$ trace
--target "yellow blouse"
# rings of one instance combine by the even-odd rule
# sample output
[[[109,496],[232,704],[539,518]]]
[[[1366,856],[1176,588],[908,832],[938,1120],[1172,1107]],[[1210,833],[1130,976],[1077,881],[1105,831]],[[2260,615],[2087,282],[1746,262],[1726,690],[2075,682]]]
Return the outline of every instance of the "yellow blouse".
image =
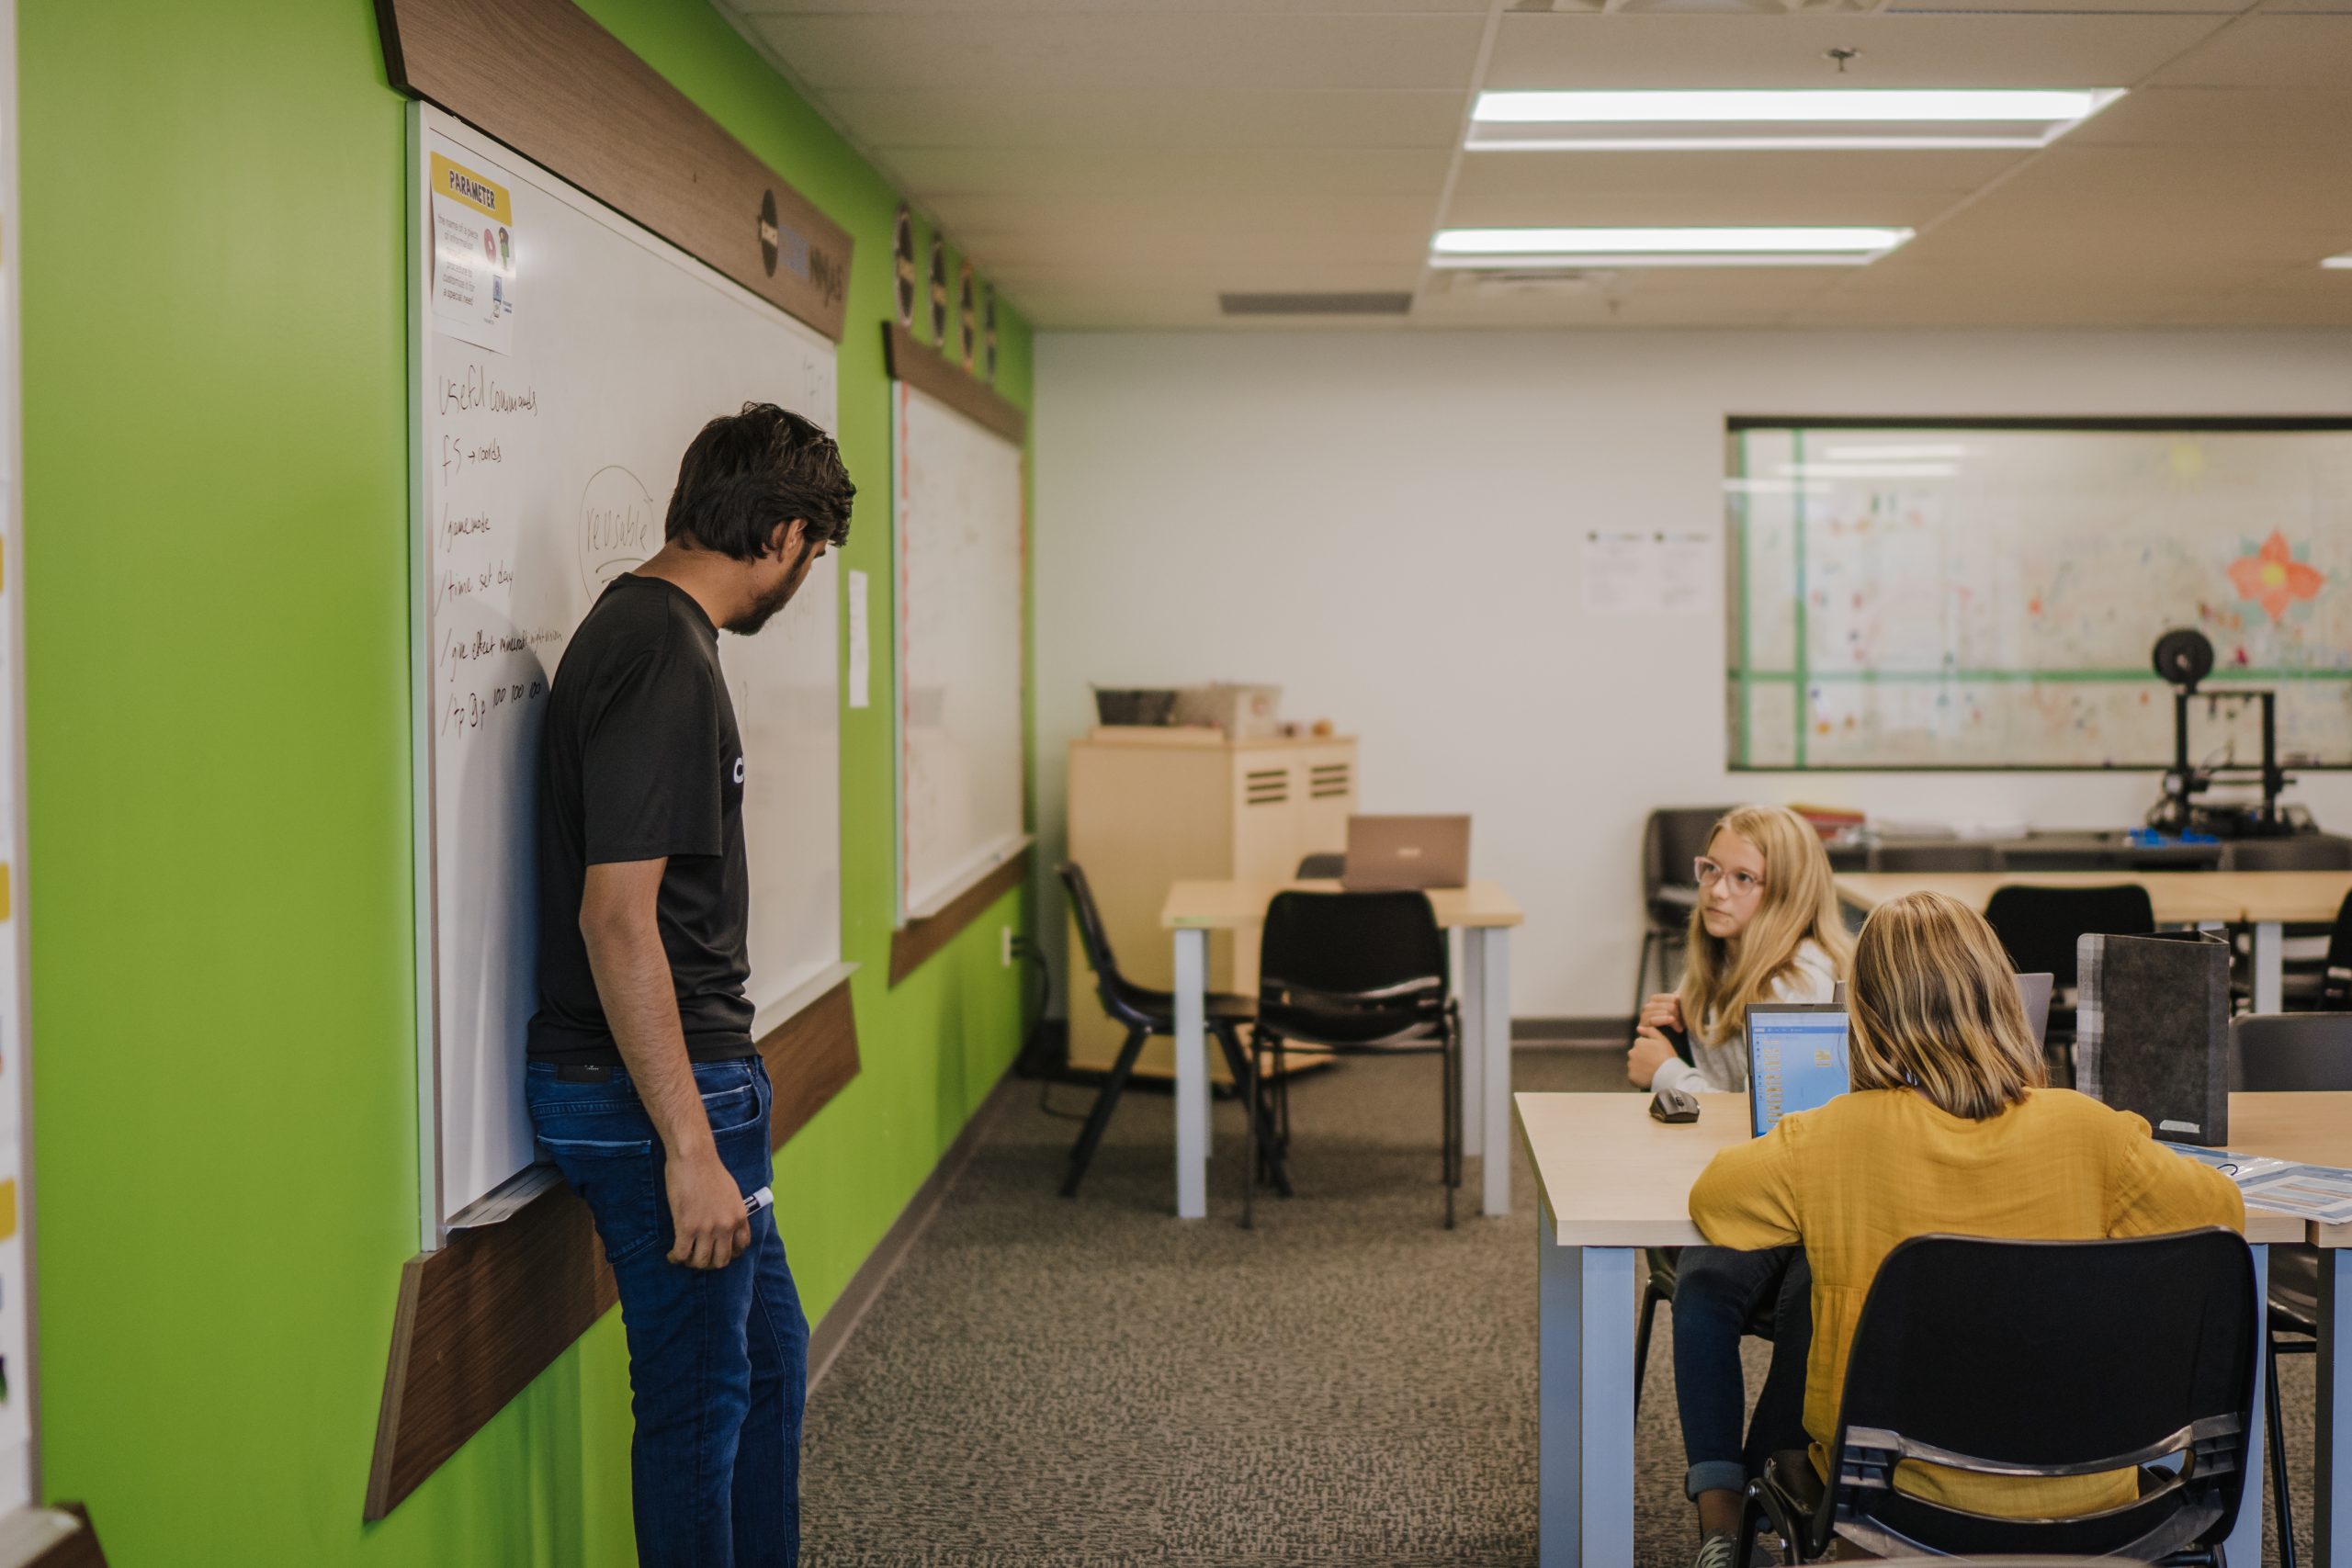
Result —
[[[2154,1235],[2219,1224],[2243,1230],[2244,1202],[2226,1176],[2154,1144],[2146,1121],[2065,1089],[2039,1089],[2001,1114],[1980,1122],[1952,1115],[1908,1089],[1852,1091],[1815,1111],[1787,1115],[1767,1135],[1719,1152],[1691,1190],[1690,1217],[1711,1242],[1748,1251],[1802,1242],[1812,1270],[1813,1332],[1804,1412],[1815,1465],[1826,1474],[1826,1444],[1834,1439],[1847,1359],[1867,1292],[1883,1260],[1900,1242],[1921,1234],[1946,1233],[2015,1239],[2081,1239]],[[2131,1472],[2050,1481],[1996,1478],[1906,1462],[1896,1473],[1902,1490],[1975,1512],[2056,1517],[2092,1512],[2130,1500],[2136,1491]]]

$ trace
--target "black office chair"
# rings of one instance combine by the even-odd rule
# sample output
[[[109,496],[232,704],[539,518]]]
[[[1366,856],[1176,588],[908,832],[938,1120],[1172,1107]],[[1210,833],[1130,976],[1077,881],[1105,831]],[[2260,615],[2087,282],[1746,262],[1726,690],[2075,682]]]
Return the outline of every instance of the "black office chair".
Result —
[[[1174,998],[1170,993],[1149,989],[1126,981],[1118,969],[1106,930],[1082,867],[1072,862],[1058,866],[1104,1011],[1126,1029],[1127,1034],[1071,1151],[1060,1195],[1075,1197],[1147,1039],[1154,1035],[1172,1036],[1175,1032]],[[1252,1016],[1254,1006],[1247,997],[1213,993],[1206,998],[1206,1027],[1221,1048],[1237,1088],[1248,1082],[1247,1059],[1239,1039],[1240,1027]],[[1289,1179],[1281,1168],[1279,1145],[1274,1145],[1272,1177],[1287,1195]],[[1254,1094],[1248,1100],[1253,1119],[1259,1112]]]
[[[1984,913],[2020,973],[2050,972],[2053,976],[2053,1000],[2045,1040],[2045,1053],[2054,1082],[2072,1083],[2072,1050],[2075,1027],[2074,994],[2077,986],[2077,940],[2085,933],[2143,935],[2155,931],[2152,902],[2145,889],[2134,883],[2109,886],[2064,887],[2010,885],[1996,889]]]
[[[1438,1054],[1442,1064],[1442,1169],[1447,1228],[1454,1224],[1454,1197],[1462,1169],[1460,1032],[1450,991],[1449,947],[1425,893],[1403,892],[1278,893],[1268,908],[1260,951],[1261,988],[1249,1056],[1248,1095],[1253,1109],[1261,1107],[1264,1057],[1272,1052],[1276,1070],[1272,1115],[1252,1114],[1242,1224],[1252,1226],[1261,1133],[1286,1153],[1290,1130],[1285,1047],[1295,1043],[1335,1055]]]
[[[1906,1240],[1889,1255],[1873,1281],[1850,1348],[1826,1495],[1808,1460],[1774,1460],[1748,1488],[1739,1561],[1747,1562],[1758,1524],[1770,1520],[1792,1564],[1821,1558],[1838,1536],[1878,1556],[2094,1556],[2224,1567],[2223,1547],[2244,1500],[2257,1346],[2251,1253],[2238,1234],[2215,1227],[2154,1237],[2076,1242],[2006,1241],[1936,1235]],[[1929,1501],[1894,1488],[1896,1465],[1918,1460],[1980,1475],[2055,1478],[2137,1470],[2141,1492],[2134,1501],[2079,1518],[2007,1518]]]
[[[1670,959],[1686,945],[1690,919],[1699,891],[1690,880],[1692,862],[1705,853],[1715,823],[1736,807],[1658,807],[1645,820],[1642,860],[1645,927],[1637,969],[1634,1010],[1637,1013],[1645,996],[1655,953],[1661,987],[1671,981]]]
[[[2352,1011],[2244,1015],[2232,1020],[2233,1088],[2256,1092],[2352,1090]],[[2307,1245],[2272,1245],[2269,1250],[2269,1332],[2267,1344],[2267,1436],[2281,1568],[2295,1568],[2295,1548],[2278,1381],[2278,1357],[2317,1352],[2319,1252]]]
[[[1870,869],[1873,872],[1907,873],[1998,873],[2005,869],[2001,852],[1996,844],[1981,841],[1955,841],[1877,845],[1871,850]]]
[[[1294,875],[1300,881],[1321,880],[1339,880],[1345,875],[1346,857],[1344,852],[1308,853],[1300,859]]]

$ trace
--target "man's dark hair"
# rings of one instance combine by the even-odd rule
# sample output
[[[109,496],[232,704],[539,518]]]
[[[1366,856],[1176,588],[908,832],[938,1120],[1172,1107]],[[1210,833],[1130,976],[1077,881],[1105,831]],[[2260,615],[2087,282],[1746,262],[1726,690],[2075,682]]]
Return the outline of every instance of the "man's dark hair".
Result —
[[[746,561],[762,558],[775,525],[797,518],[806,520],[804,537],[809,545],[844,545],[855,491],[833,438],[811,422],[771,403],[747,402],[739,413],[713,419],[698,433],[684,455],[665,520],[665,536]]]

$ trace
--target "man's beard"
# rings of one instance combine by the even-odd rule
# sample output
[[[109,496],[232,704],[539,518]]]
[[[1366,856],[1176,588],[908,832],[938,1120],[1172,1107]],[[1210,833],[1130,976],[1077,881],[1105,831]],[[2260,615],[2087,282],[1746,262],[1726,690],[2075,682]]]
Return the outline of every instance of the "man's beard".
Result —
[[[748,637],[757,634],[776,613],[783,609],[796,593],[808,576],[808,561],[814,547],[804,543],[795,566],[775,591],[756,602],[748,612],[728,623],[725,629],[737,635]]]

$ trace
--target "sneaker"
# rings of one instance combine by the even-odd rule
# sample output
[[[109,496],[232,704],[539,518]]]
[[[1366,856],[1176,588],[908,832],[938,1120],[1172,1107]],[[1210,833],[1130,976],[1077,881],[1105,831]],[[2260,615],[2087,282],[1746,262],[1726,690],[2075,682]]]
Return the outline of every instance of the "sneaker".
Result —
[[[1692,1568],[1738,1568],[1736,1540],[1731,1533],[1708,1533],[1703,1537],[1692,1564]]]

